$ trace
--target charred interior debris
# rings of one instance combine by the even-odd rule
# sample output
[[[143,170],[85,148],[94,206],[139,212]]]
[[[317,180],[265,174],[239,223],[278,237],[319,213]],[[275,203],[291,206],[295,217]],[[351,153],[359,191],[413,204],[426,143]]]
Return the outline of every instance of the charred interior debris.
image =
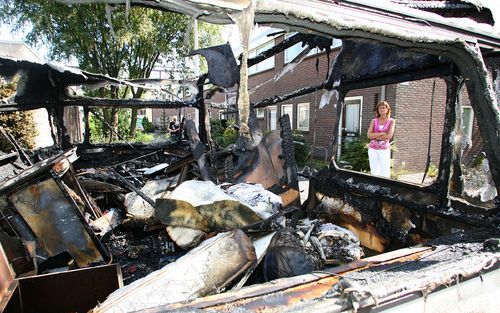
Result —
[[[265,304],[273,309],[303,308],[338,311],[387,305],[389,301],[452,284],[457,276],[471,279],[484,274],[498,282],[498,238],[500,234],[499,197],[488,195],[500,192],[499,37],[430,21],[423,23],[396,10],[390,15],[383,9],[349,1],[311,1],[309,10],[290,0],[283,10],[260,0],[255,9],[255,22],[299,31],[247,61],[249,68],[297,44],[327,54],[328,73],[324,81],[282,94],[271,94],[249,104],[248,129],[240,129],[237,141],[222,150],[213,140],[208,119],[209,99],[241,86],[240,68],[243,57],[235,58],[229,44],[192,51],[207,59],[208,71],[189,84],[198,91],[189,98],[169,100],[112,99],[71,95],[72,86],[129,86],[147,88],[151,84],[164,87],[165,81],[151,79],[128,81],[58,66],[0,57],[0,75],[4,80],[19,76],[17,94],[0,102],[0,112],[47,108],[55,146],[31,151],[23,148],[11,134],[0,127],[0,134],[13,148],[0,155],[0,274],[2,278],[0,312],[28,312],[38,304],[24,303],[26,294],[35,297],[36,287],[67,277],[67,285],[82,280],[81,293],[102,284],[100,289],[74,306],[69,303],[59,304],[69,311],[114,312],[118,307],[125,311],[222,310],[237,308],[259,311]],[[345,169],[334,152],[328,167],[302,176],[295,160],[293,129],[287,113],[278,119],[278,129],[264,133],[257,120],[255,110],[320,91],[336,110],[330,151],[339,151],[347,94],[353,90],[430,78],[439,78],[445,81],[446,99],[437,178],[429,185],[409,183]],[[89,116],[101,107],[130,108],[197,108],[198,121],[182,120],[182,135],[176,140],[147,144],[135,143],[91,144]],[[486,173],[491,175],[481,195],[487,202],[464,196],[461,97],[467,90],[484,145]],[[182,8],[160,0],[147,6],[192,14],[192,8],[208,10],[205,19],[229,24],[228,16],[240,10],[230,7],[214,7],[189,1]],[[432,12],[447,17],[461,16],[460,9],[477,12],[470,3],[447,3],[433,8],[428,1],[395,1],[391,2]],[[84,139],[75,144],[64,121],[65,107],[83,106]],[[400,34],[368,28],[363,20],[355,20],[356,27],[343,28],[341,14],[364,17],[375,23],[392,22]],[[236,114],[241,128],[241,101],[230,100],[223,107]],[[492,12],[485,10],[472,16],[475,21],[491,24]],[[310,177],[306,202],[300,200],[300,181]],[[54,297],[41,304],[46,312],[60,310]],[[329,22],[314,19],[313,13],[322,11],[333,14]],[[410,33],[434,32],[438,36],[416,40]],[[334,38],[343,42],[336,55],[331,50]],[[427,157],[424,179],[430,165],[430,136]],[[410,276],[411,283],[400,278],[401,270]],[[301,17],[299,7],[312,16]]]

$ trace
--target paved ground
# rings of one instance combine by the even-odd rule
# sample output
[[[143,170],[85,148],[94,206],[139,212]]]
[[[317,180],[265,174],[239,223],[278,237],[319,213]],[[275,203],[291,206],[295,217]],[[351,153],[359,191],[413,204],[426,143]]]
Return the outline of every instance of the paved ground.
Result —
[[[408,174],[400,175],[397,180],[400,181],[408,182],[418,184],[422,184],[423,173],[414,173],[412,174]],[[423,184],[424,185],[428,185],[432,184],[435,180],[435,178],[427,176],[426,176],[425,180]]]

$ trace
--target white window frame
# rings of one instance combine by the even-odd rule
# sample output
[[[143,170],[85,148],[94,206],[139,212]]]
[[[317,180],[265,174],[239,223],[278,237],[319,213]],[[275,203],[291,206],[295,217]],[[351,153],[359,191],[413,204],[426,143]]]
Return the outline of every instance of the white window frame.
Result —
[[[343,140],[343,129],[345,126],[343,122],[345,114],[346,114],[346,108],[344,107],[339,118],[340,118],[341,122],[338,124],[337,139],[338,144],[337,147],[337,157],[338,159],[341,155],[341,151]],[[352,97],[345,97],[344,100],[344,106],[345,106],[346,101],[355,100],[360,100],[359,124],[359,133],[360,135],[362,126],[363,102],[363,96],[356,96]]]
[[[269,106],[268,108],[267,106],[268,116],[268,128],[269,130],[273,130],[277,129],[278,116],[277,113],[277,106]],[[274,111],[276,115],[275,118],[275,122],[273,126],[271,123],[271,111]]]
[[[251,75],[259,73],[267,70],[272,69],[275,67],[275,57],[273,54],[273,56],[263,61],[252,66],[248,69],[248,74]],[[250,59],[271,48],[274,47],[274,39],[271,40],[253,49],[249,50],[248,57]]]
[[[363,96],[355,96],[351,97],[345,97],[344,102],[344,103],[347,107],[347,102],[350,101],[358,101],[359,103],[359,113],[358,130],[358,134],[361,134],[362,124],[363,100]],[[345,128],[345,125],[342,126]]]
[[[474,118],[474,112],[472,106],[462,106],[462,129],[469,139],[469,141],[472,137],[472,133]],[[463,117],[464,109],[470,110],[470,117],[468,125],[466,125],[465,126]]]
[[[310,103],[300,103],[298,104],[297,105],[297,130],[304,131],[309,131],[310,129]],[[300,116],[301,108],[304,108],[302,107],[307,107],[307,126],[301,126],[300,121]]]
[[[265,112],[264,108],[257,108],[255,112],[256,116],[256,118],[261,119],[263,119],[265,116]]]
[[[293,129],[294,123],[294,115],[293,104],[283,104],[280,109],[281,111],[281,117],[285,115],[287,113],[289,114],[291,129]],[[289,112],[284,112],[287,111]]]

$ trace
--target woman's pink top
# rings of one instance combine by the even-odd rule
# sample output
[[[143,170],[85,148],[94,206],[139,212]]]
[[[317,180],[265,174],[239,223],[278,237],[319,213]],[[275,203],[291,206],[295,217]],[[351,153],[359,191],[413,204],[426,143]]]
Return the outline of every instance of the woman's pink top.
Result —
[[[386,132],[388,131],[393,120],[393,119],[389,118],[384,125],[379,125],[379,123],[378,118],[374,118],[376,119],[373,119],[373,132],[376,133]],[[383,140],[373,139],[370,141],[369,148],[370,148],[378,150],[383,150],[388,149],[390,148],[390,144],[389,140]]]

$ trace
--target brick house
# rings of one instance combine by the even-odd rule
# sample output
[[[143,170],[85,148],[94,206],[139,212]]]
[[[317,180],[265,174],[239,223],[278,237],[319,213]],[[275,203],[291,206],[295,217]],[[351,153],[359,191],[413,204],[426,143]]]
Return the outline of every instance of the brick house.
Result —
[[[392,154],[395,168],[401,168],[413,172],[424,171],[427,158],[427,152],[429,145],[429,127],[432,128],[430,150],[432,164],[438,165],[440,152],[444,119],[446,95],[446,85],[444,79],[433,78],[348,91],[345,99],[346,105],[342,122],[341,141],[344,142],[353,138],[365,135],[372,119],[375,115],[374,107],[379,100],[386,100],[392,105],[392,116],[397,122],[393,140],[396,147]],[[282,71],[303,49],[300,43],[254,66],[249,69],[250,102],[255,103],[274,95],[283,95],[305,87],[324,82],[333,61],[340,50],[340,41],[334,40],[330,56],[318,50],[312,50],[305,59],[296,66],[292,72],[275,81],[273,77]],[[333,154],[340,155],[342,151],[332,151],[337,100],[333,96],[328,105],[319,108],[320,101],[325,90],[318,91],[270,106],[255,110],[262,130],[271,130],[276,128],[277,118],[287,113],[291,118],[292,129],[303,134],[313,149],[313,157],[321,159],[329,159]],[[254,40],[249,51],[249,58],[281,42],[288,36],[281,34]],[[464,130],[470,136],[478,130],[472,124],[474,120],[466,92],[463,98]],[[476,154],[467,152],[480,149],[483,145],[479,142],[474,142],[473,149],[467,149],[465,155],[469,160]],[[220,96],[213,102],[224,102]],[[266,33],[276,33],[275,29]]]

